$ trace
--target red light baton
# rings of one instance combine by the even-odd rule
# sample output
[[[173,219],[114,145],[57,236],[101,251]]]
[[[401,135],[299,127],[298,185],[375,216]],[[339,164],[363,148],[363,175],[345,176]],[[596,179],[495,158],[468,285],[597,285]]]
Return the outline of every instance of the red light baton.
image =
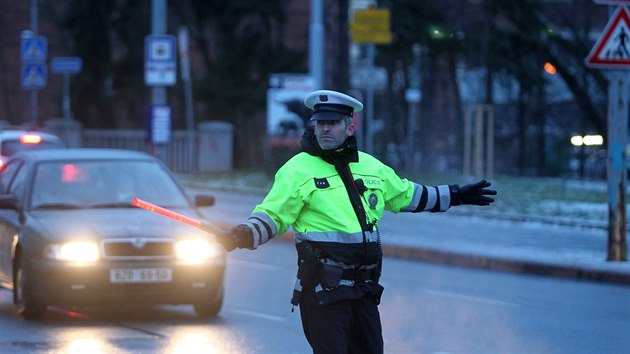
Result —
[[[172,219],[182,223],[187,224],[200,229],[209,233],[222,234],[225,232],[217,227],[209,223],[203,223],[200,221],[186,216],[168,209],[163,208],[151,203],[138,198],[133,198],[131,202],[132,205]]]

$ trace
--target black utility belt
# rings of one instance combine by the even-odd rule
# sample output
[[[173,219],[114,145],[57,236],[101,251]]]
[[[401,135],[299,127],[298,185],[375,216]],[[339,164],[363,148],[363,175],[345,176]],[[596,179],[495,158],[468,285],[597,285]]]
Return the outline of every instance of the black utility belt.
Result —
[[[378,272],[377,268],[371,269],[344,269],[338,266],[327,264],[323,264],[320,272],[319,281],[322,287],[326,290],[332,290],[338,287],[342,279],[356,282],[372,281],[377,283],[380,275]]]
[[[354,281],[365,281],[369,280],[376,281],[378,280],[380,273],[379,275],[376,267],[371,269],[344,269],[342,273],[342,279]]]

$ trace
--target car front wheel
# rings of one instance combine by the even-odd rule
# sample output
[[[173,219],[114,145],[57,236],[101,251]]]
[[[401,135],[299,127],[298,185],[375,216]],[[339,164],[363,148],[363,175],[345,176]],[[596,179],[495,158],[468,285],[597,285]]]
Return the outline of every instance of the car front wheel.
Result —
[[[29,273],[25,266],[25,263],[23,257],[19,256],[16,262],[14,285],[14,303],[15,303],[19,314],[26,319],[37,319],[41,318],[46,314],[47,306],[40,300],[35,298],[29,278]]]
[[[199,317],[208,318],[214,317],[218,314],[222,307],[224,295],[224,290],[223,286],[217,292],[214,296],[210,296],[199,301],[193,304],[195,311]]]

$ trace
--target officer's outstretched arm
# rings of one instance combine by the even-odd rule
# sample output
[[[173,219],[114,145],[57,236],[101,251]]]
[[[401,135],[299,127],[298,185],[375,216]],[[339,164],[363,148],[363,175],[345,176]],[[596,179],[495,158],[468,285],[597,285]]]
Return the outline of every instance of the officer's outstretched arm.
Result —
[[[451,206],[454,206],[466,204],[484,206],[490,205],[495,199],[487,196],[492,195],[496,195],[498,191],[487,188],[491,186],[491,183],[485,180],[481,180],[473,184],[468,184],[461,187],[457,184],[449,185],[451,196]]]
[[[236,226],[229,229],[222,233],[216,235],[217,241],[223,245],[227,252],[230,252],[236,248],[242,248],[253,249],[253,233],[251,228],[244,224],[240,224]]]

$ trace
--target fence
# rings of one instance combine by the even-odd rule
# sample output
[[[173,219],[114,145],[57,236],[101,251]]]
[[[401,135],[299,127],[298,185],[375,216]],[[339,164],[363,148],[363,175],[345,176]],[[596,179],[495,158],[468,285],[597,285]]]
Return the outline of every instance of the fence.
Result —
[[[82,129],[81,147],[126,149],[146,152],[153,155],[160,156],[164,163],[172,170],[176,172],[187,173],[193,173],[198,171],[199,162],[198,145],[199,138],[197,132],[193,131],[172,131],[170,144],[156,147],[146,140],[146,130],[122,130]]]

